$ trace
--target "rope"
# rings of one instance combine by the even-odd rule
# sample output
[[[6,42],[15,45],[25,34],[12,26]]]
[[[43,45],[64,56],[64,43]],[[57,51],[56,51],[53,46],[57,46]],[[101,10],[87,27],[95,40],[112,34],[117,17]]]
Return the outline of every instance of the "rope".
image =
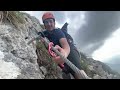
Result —
[[[52,46],[51,48],[56,54],[60,56],[67,65],[78,75],[82,77],[79,79],[90,79],[83,70],[80,70],[66,58],[56,49]],[[37,39],[39,39],[42,40],[40,39],[44,40],[44,43],[47,48],[50,42],[46,37],[44,39],[40,34],[38,37],[34,38],[27,43],[29,44],[33,41]],[[33,25],[33,27],[34,27],[34,26]],[[36,28],[35,27],[35,29],[36,29]]]
[[[56,54],[60,56],[67,65],[70,66],[71,69],[76,73],[78,73],[76,74],[81,76],[81,79],[90,79],[85,73],[83,70],[79,70],[74,64],[71,63],[73,62],[71,62],[66,58],[56,49],[52,46],[51,48]],[[45,40],[45,44],[48,48],[49,40],[46,39],[48,38],[43,39]]]

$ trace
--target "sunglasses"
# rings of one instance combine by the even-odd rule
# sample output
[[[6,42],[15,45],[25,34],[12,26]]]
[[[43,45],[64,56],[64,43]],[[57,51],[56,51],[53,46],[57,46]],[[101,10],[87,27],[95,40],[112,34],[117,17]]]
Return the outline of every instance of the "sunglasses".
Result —
[[[50,23],[53,23],[55,21],[52,19],[46,19],[45,21],[44,19],[44,24],[47,25]]]

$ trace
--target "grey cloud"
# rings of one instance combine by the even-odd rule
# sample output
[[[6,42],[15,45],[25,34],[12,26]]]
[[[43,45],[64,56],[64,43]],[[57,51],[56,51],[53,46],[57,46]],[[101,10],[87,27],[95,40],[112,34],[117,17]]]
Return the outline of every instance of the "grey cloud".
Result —
[[[83,48],[80,49],[85,53],[90,56],[95,50],[100,48],[104,43],[105,42],[102,41],[98,42],[90,44]]]
[[[78,43],[80,47],[84,49],[85,48],[91,44],[93,44],[92,52],[99,48],[101,44],[102,47],[101,43],[104,43],[104,39],[105,41],[111,34],[112,33],[117,29],[120,27],[120,15],[119,15],[120,13],[116,11],[90,11],[92,12],[87,12],[86,17],[86,23],[87,21],[86,25],[82,26],[82,28],[77,29],[80,30],[76,33],[77,45]],[[96,47],[96,43],[98,43],[101,42],[99,46],[98,44]]]
[[[65,20],[66,21],[69,23],[68,28],[68,32],[75,40],[75,33],[77,33],[77,30],[82,26],[84,22],[84,17],[83,19],[84,13],[83,11],[66,11],[64,12],[66,17]]]
[[[68,31],[73,37],[79,49],[80,48],[87,53],[92,54],[92,52],[93,52],[97,49],[101,47],[106,39],[110,37],[111,33],[113,33],[116,29],[120,27],[120,12],[118,11],[91,11],[87,12],[86,10],[85,15],[85,20],[83,19],[81,15],[83,15],[83,12],[85,11],[52,11],[55,16],[57,22],[62,25],[63,24],[67,21],[68,18],[69,20]],[[47,11],[37,11],[34,13],[37,18],[42,22],[41,17],[42,19],[42,14]],[[93,45],[90,47],[88,46]],[[85,24],[82,23],[86,22],[85,23]]]

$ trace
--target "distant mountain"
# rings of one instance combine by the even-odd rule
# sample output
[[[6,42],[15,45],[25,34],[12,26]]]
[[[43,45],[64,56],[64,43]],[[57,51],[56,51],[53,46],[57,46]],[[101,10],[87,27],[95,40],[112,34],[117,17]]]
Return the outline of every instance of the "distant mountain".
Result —
[[[118,72],[119,74],[120,72],[120,56],[118,55],[116,56],[115,56],[111,58],[106,62],[104,62],[114,70]]]
[[[120,64],[116,64],[106,63],[107,65],[111,67],[111,68],[119,73],[120,73]]]

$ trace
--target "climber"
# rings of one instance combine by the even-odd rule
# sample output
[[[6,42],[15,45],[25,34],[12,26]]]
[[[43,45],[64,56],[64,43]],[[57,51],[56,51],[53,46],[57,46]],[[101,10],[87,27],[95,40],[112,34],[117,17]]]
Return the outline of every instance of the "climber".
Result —
[[[64,33],[63,33],[61,29],[57,28],[55,28],[55,18],[51,12],[47,12],[43,14],[42,19],[43,22],[46,30],[44,31],[43,32],[43,33],[45,36],[46,37],[50,40],[49,41],[53,42],[56,49],[60,52],[61,52],[61,53],[64,57],[69,59],[74,65],[80,69],[81,69],[80,64],[80,58],[78,52],[76,51],[76,47],[74,45],[70,45],[67,40]],[[63,72],[68,73],[66,74],[71,73],[74,77],[75,79],[79,79],[79,76],[75,73],[74,72],[69,66],[65,63],[64,62],[61,58],[59,57],[61,56],[57,56],[52,59],[59,65],[60,64],[62,64],[64,63],[64,64]]]

